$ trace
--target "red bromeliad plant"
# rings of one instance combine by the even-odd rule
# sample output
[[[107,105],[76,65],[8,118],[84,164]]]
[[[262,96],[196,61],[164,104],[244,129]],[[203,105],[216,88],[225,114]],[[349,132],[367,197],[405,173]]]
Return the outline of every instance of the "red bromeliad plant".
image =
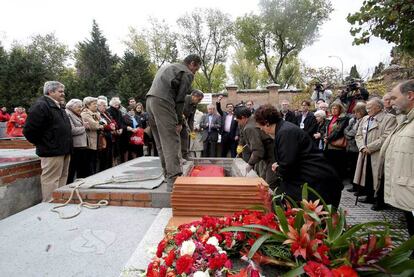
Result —
[[[293,201],[285,200],[284,206],[273,204],[274,211],[257,211],[247,210],[222,218],[204,217],[200,220],[180,226],[175,232],[169,234],[159,243],[156,256],[148,267],[147,276],[192,276],[196,277],[219,276],[239,277],[260,276],[259,264],[275,265],[285,269],[285,276],[326,276],[331,277],[376,276],[398,274],[414,272],[414,260],[408,260],[414,248],[414,237],[396,248],[392,245],[390,225],[384,222],[372,222],[355,225],[351,227],[346,226],[344,211],[335,209],[327,205],[314,190],[305,184],[302,193],[303,199],[299,205]],[[242,257],[250,263],[248,267],[238,270],[234,270],[230,257]],[[308,200],[308,190],[320,198],[314,201]]]

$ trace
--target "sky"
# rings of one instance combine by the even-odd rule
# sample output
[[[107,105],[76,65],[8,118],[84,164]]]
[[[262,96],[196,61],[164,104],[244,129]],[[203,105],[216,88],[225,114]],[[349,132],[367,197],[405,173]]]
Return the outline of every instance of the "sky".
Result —
[[[179,17],[198,8],[217,8],[229,14],[234,19],[247,13],[258,13],[258,0],[147,0],[143,1],[135,0],[119,0],[115,1],[103,0],[74,0],[70,1],[54,0],[14,0],[12,1],[3,1],[0,13],[0,41],[8,50],[14,41],[28,44],[31,36],[54,32],[58,39],[73,49],[77,43],[89,37],[93,19],[95,19],[107,40],[111,51],[121,56],[125,49],[124,41],[127,37],[129,27],[140,29],[148,27],[148,17],[154,17],[165,20],[173,26]],[[349,34],[350,25],[345,19],[348,13],[357,11],[364,0],[331,0],[334,10],[330,16],[330,20],[323,24],[320,30],[318,40],[312,45],[304,49],[299,56],[301,60],[306,66],[317,67],[330,66],[341,70],[341,59],[343,63],[345,77],[354,63],[363,77],[367,76],[379,62],[389,62],[391,45],[379,39],[373,39],[369,44],[361,46],[352,46],[353,37]],[[338,56],[333,58],[328,56]]]

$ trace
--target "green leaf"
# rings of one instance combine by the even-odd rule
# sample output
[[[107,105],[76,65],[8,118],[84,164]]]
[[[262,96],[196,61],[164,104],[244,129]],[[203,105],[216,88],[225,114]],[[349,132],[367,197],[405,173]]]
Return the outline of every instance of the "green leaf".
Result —
[[[269,239],[272,235],[270,234],[265,234],[257,239],[250,250],[247,257],[251,259],[253,256],[264,242]]]
[[[272,234],[272,238],[279,241],[283,241],[287,239],[287,236],[283,233],[274,229],[270,228],[266,226],[254,224],[250,225],[245,225],[244,227],[250,228],[254,228],[263,230],[271,233]]]
[[[233,227],[228,227],[224,228],[219,231],[220,233],[225,232],[243,232],[252,233],[265,234],[265,233],[256,229],[252,228],[243,227],[239,226],[231,226]]]
[[[393,267],[389,270],[393,273],[396,274],[401,273],[407,270],[414,270],[414,260],[406,260]]]
[[[283,196],[290,201],[289,202],[292,206],[294,208],[299,208],[298,204],[297,203],[294,199],[287,195]]]
[[[388,269],[394,267],[407,260],[410,256],[414,247],[414,236],[408,240],[398,247],[392,250],[387,256],[380,260],[378,264],[383,267]]]
[[[345,214],[343,210],[341,208],[339,211],[339,220],[336,227],[335,228],[332,233],[332,234],[331,238],[330,236],[331,242],[334,241],[340,237],[344,229],[345,223]]]
[[[299,210],[296,215],[294,226],[295,229],[299,230],[304,223],[304,219],[303,216],[304,212],[303,210]]]
[[[288,272],[282,275],[282,277],[295,277],[300,276],[300,275],[305,273],[304,268],[303,270],[303,265],[301,266],[291,270]]]
[[[285,215],[284,212],[280,206],[277,206],[275,212],[279,221],[280,225],[282,229],[285,234],[289,232],[288,223]]]
[[[367,223],[363,223],[352,226],[349,230],[346,231],[339,237],[334,241],[332,241],[332,245],[335,247],[337,247],[347,243],[347,239],[351,237],[356,233],[362,229],[365,228],[379,226],[389,226],[390,224],[383,222],[369,222]]]
[[[308,185],[309,184],[305,183],[302,188],[302,199],[308,200]]]

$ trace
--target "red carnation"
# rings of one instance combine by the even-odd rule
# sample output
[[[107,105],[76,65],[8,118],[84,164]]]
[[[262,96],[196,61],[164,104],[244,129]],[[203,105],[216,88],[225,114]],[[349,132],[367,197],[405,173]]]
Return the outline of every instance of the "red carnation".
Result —
[[[174,261],[176,256],[175,253],[174,249],[172,249],[169,253],[167,257],[164,260],[166,265],[170,267],[170,265],[171,267]]]
[[[156,254],[158,258],[161,258],[162,256],[162,254],[167,244],[167,242],[165,239],[161,241],[160,242],[158,245]]]
[[[161,266],[159,272],[159,277],[164,277],[166,276],[167,268],[165,266]]]
[[[217,255],[209,260],[208,267],[212,270],[219,269],[223,268],[224,264],[226,263],[228,258],[226,254],[224,253]]]
[[[183,243],[182,242],[187,240],[192,236],[192,232],[188,229],[183,229],[182,231],[175,236],[174,240],[177,246],[179,246]]]
[[[188,255],[183,255],[185,256],[182,256],[177,260],[176,265],[177,274],[181,274],[184,273],[189,274],[193,265],[194,260],[193,260],[192,256]]]
[[[341,267],[334,269],[332,271],[334,277],[358,277],[358,275],[356,271],[354,271],[352,267],[346,265],[342,265]]]
[[[217,250],[215,246],[210,244],[206,244],[205,246],[205,250],[208,255],[210,255],[217,252]]]
[[[324,265],[323,264],[311,261],[308,261],[304,267],[304,271],[306,272],[309,277],[332,277],[334,276],[330,270]]]

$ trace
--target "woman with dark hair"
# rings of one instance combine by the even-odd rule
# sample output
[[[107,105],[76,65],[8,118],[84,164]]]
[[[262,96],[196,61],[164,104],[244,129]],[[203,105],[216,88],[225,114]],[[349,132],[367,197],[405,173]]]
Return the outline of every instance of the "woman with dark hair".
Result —
[[[324,152],[325,156],[328,160],[333,166],[342,180],[346,177],[347,157],[346,152],[347,141],[344,134],[344,131],[348,124],[349,120],[348,116],[346,115],[344,106],[339,102],[335,102],[331,104],[331,119],[327,121],[326,125],[325,142],[325,150]]]
[[[143,156],[144,134],[143,122],[140,120],[141,118],[136,116],[135,111],[135,106],[129,106],[127,109],[127,114],[123,116],[124,123],[126,127],[126,133],[128,140],[128,144],[127,151],[124,158],[126,160],[128,160]]]
[[[338,208],[343,186],[334,168],[327,162],[322,153],[319,153],[315,145],[310,136],[294,124],[283,120],[276,108],[271,105],[262,105],[255,113],[255,119],[260,129],[273,138],[275,146],[274,151],[276,161],[271,168],[281,176],[281,182],[276,192],[278,194],[285,193],[297,201],[302,200],[302,186],[306,183],[320,194],[326,202]],[[310,199],[316,199],[316,196],[310,194]]]

